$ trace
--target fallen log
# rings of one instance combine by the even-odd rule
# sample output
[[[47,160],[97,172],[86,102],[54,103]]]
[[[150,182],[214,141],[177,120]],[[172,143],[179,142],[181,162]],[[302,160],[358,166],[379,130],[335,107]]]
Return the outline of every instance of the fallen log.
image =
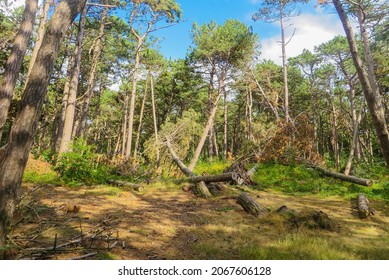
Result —
[[[374,214],[374,210],[369,206],[369,202],[367,198],[364,194],[363,195],[362,193],[357,196],[357,207],[360,218],[366,218],[372,214],[373,216]]]
[[[373,181],[369,179],[360,178],[343,174],[330,171],[318,166],[310,164],[312,165],[309,166],[321,172],[325,175],[328,176],[345,181],[357,184],[359,185],[370,186],[373,184]]]
[[[109,179],[107,182],[114,185],[128,187],[136,191],[142,191],[144,190],[143,186],[142,186],[138,184],[128,182],[124,181],[115,180]]]
[[[177,183],[189,182],[192,183],[198,183],[202,181],[206,183],[219,182],[224,182],[233,181],[237,179],[238,178],[238,174],[234,172],[230,172],[228,173],[224,173],[217,175],[213,175],[197,176],[186,178],[174,180]]]
[[[373,180],[369,179],[360,178],[343,174],[335,172],[330,171],[312,163],[302,158],[298,158],[298,160],[307,166],[316,170],[317,170],[327,176],[328,176],[341,180],[357,184],[366,186],[370,186],[373,184]]]
[[[269,212],[267,208],[261,205],[257,202],[250,196],[247,193],[243,192],[242,192],[237,199],[237,203],[241,205],[245,211],[257,217],[263,215],[267,214]]]

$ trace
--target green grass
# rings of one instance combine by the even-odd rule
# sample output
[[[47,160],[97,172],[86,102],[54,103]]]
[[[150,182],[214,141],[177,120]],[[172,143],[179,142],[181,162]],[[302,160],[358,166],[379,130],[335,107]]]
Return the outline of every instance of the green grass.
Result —
[[[379,179],[379,183],[375,183],[372,187],[367,187],[343,181],[326,176],[322,176],[319,172],[308,168],[304,166],[288,166],[277,164],[260,164],[259,167],[253,177],[254,181],[258,184],[256,188],[262,190],[266,190],[270,189],[282,192],[288,194],[308,194],[326,197],[331,196],[339,196],[347,198],[351,198],[361,192],[366,194],[373,199],[382,199],[389,200],[389,177],[378,173],[374,173],[370,176],[365,177],[370,178]]]
[[[204,173],[211,175],[214,174],[219,174],[221,173],[232,164],[232,162],[224,160],[222,161],[218,161],[214,160],[216,161],[202,161],[198,162],[194,170],[194,173],[200,175]]]
[[[23,182],[27,183],[42,184],[50,184],[59,185],[63,184],[63,182],[61,178],[57,173],[53,171],[48,173],[40,174],[36,172],[32,171],[25,171],[23,177]]]

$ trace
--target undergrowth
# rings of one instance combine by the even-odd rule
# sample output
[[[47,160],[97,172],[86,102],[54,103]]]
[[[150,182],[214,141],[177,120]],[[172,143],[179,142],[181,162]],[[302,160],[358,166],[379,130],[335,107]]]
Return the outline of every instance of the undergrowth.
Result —
[[[270,189],[289,194],[312,194],[325,197],[332,196],[339,196],[347,198],[355,197],[359,193],[364,193],[373,199],[382,199],[389,200],[389,176],[379,167],[375,168],[376,172],[367,173],[361,166],[359,172],[356,176],[365,175],[365,177],[379,180],[370,187],[363,186],[343,181],[323,175],[319,172],[301,165],[289,166],[279,164],[269,163],[267,164],[260,164],[254,176],[254,180],[257,184],[256,188],[260,190],[265,190]]]

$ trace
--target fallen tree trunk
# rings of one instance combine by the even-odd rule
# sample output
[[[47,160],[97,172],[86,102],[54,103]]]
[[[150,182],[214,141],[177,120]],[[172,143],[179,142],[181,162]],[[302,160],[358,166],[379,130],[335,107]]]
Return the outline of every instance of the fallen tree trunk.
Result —
[[[363,194],[359,194],[357,198],[357,205],[359,216],[362,218],[366,218],[372,214],[374,215],[374,210],[369,206],[369,202],[365,195]]]
[[[186,166],[176,154],[172,147],[170,142],[168,138],[167,141],[166,141],[169,152],[173,160],[184,174],[189,177],[195,177],[196,175],[186,167]]]
[[[334,172],[327,170],[308,161],[306,159],[298,158],[299,161],[312,168],[319,171],[325,175],[328,176],[345,181],[346,181],[357,184],[366,186],[370,186],[373,184],[373,180],[369,179],[360,178],[343,174]]]
[[[257,217],[263,215],[267,214],[269,212],[268,209],[258,203],[250,196],[246,193],[244,192],[243,191],[237,199],[237,203],[241,205],[245,211]]]
[[[234,181],[238,178],[238,174],[234,172],[231,172],[227,173],[223,173],[218,175],[214,175],[198,176],[180,179],[175,180],[175,182],[180,183],[187,182],[194,183],[198,183],[202,181],[206,183],[219,182],[223,182]]]
[[[360,178],[343,174],[330,171],[318,166],[314,165],[309,165],[313,168],[321,172],[325,175],[328,176],[345,181],[351,182],[357,184],[367,186],[371,186],[373,183],[373,181],[369,179]]]
[[[136,191],[140,191],[144,190],[143,186],[142,186],[138,184],[128,182],[124,181],[114,180],[109,179],[107,182],[114,185],[128,187]]]

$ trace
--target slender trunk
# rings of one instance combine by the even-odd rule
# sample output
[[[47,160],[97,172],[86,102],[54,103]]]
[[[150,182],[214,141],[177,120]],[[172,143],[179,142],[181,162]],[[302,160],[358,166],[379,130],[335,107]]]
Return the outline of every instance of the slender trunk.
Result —
[[[0,161],[0,247],[4,246],[9,223],[12,218],[15,207],[15,201],[18,190],[21,184],[23,174],[36,132],[37,125],[41,112],[42,105],[58,53],[61,42],[66,30],[74,20],[76,16],[85,4],[86,0],[81,1],[77,0],[67,0],[61,2],[58,6],[49,24],[32,70],[30,78],[22,97],[20,111],[16,117],[12,127],[9,141],[5,149],[4,154]]]
[[[29,76],[30,76],[33,65],[35,62],[38,51],[41,46],[43,38],[45,31],[45,27],[47,22],[49,9],[53,3],[53,0],[46,0],[42,10],[41,18],[37,32],[37,36],[31,56],[28,69],[27,76],[26,84],[27,84]]]
[[[361,121],[364,104],[361,105],[361,111],[358,117],[356,114],[356,111],[354,102],[352,102],[352,112],[353,134],[352,141],[350,147],[350,151],[348,159],[346,164],[344,173],[345,175],[349,175],[351,170],[353,160],[356,153],[356,147],[358,146],[359,142],[359,131],[358,133],[359,125],[360,121]],[[355,95],[354,89],[350,89],[350,102],[352,97],[353,99]]]
[[[252,119],[252,110],[253,102],[252,91],[250,86],[248,86],[247,99],[247,106],[248,108],[247,113],[248,131],[248,139],[251,140],[253,139]]]
[[[135,108],[136,94],[138,77],[138,73],[140,61],[140,53],[143,42],[144,41],[140,38],[138,41],[136,54],[135,57],[135,61],[133,74],[132,87],[130,98],[130,102],[128,116],[128,123],[127,134],[126,145],[125,156],[126,160],[129,160],[131,155],[132,149],[133,127],[134,116]]]
[[[28,45],[28,42],[31,36],[38,6],[38,0],[26,0],[26,5],[24,10],[20,27],[17,34],[9,57],[5,65],[4,73],[0,85],[0,142],[2,135],[4,126],[7,119],[9,110],[13,96],[14,90]]]
[[[159,167],[160,163],[160,150],[159,145],[158,128],[157,123],[156,108],[155,103],[154,88],[153,77],[154,76],[150,75],[151,97],[152,105],[152,109],[154,128],[155,140],[155,144],[157,148],[157,167]]]
[[[332,141],[331,139],[332,147],[334,152],[335,166],[337,171],[339,168],[340,163],[339,148],[338,140],[337,123],[337,117],[336,110],[335,106],[333,102],[331,102],[332,108]]]
[[[290,119],[289,114],[289,97],[288,84],[287,69],[286,62],[287,64],[286,53],[285,32],[284,25],[283,10],[283,6],[280,11],[281,34],[282,55],[283,78],[284,86],[284,104],[285,118],[285,122],[288,123]]]
[[[214,101],[213,102],[213,106],[208,118],[207,122],[203,131],[203,133],[197,146],[192,159],[188,167],[189,170],[192,171],[197,163],[206,139],[210,129],[211,129],[213,122],[215,116],[217,111],[219,101],[220,101],[222,94],[224,90],[224,78],[222,78],[219,82],[219,86],[218,93]]]
[[[72,55],[70,59],[68,61],[68,65],[66,81],[64,87],[62,100],[61,105],[61,109],[60,114],[58,120],[56,136],[55,145],[55,152],[59,152],[60,146],[62,141],[64,126],[66,114],[66,110],[68,102],[69,96],[70,82],[70,78],[72,75],[72,71],[74,63],[74,55]]]
[[[210,79],[208,89],[208,117],[212,109],[212,101],[214,90],[214,86],[213,79],[214,81],[215,70],[213,66],[210,73]],[[208,153],[209,159],[212,159],[213,158],[215,154],[214,151],[214,134],[213,123],[211,124],[212,128],[212,129],[209,130],[208,143]]]
[[[87,90],[84,95],[84,99],[81,110],[80,115],[79,123],[77,128],[76,137],[83,137],[85,132],[86,122],[92,97],[93,97],[95,84],[95,78],[102,49],[102,40],[104,36],[105,25],[109,7],[105,7],[103,11],[102,17],[100,23],[99,31],[98,36],[95,40],[93,47],[92,46],[93,51],[91,68],[89,71],[89,76],[87,84]]]
[[[228,108],[227,97],[227,93],[224,89],[223,93],[224,97],[223,103],[224,107],[224,122],[223,127],[224,125],[223,142],[223,153],[224,159],[226,159],[228,154]]]
[[[382,98],[377,85],[374,73],[374,67],[369,44],[364,24],[360,24],[362,38],[365,55],[365,59],[368,65],[368,72],[366,72],[365,64],[360,57],[354,35],[354,33],[347,15],[340,0],[333,0],[334,5],[340,18],[346,34],[354,64],[356,68],[359,79],[361,83],[366,100],[380,144],[381,149],[387,166],[389,169],[389,134],[385,116],[384,108],[382,102]]]
[[[146,75],[145,88],[144,94],[141,106],[140,114],[139,123],[137,131],[135,144],[134,147],[134,152],[133,156],[134,158],[134,162],[136,162],[140,138],[141,131],[143,123],[144,112],[145,104],[147,96],[148,88],[148,78]]]
[[[59,150],[59,154],[61,154],[68,151],[70,147],[69,147],[72,137],[75,115],[76,103],[81,62],[82,50],[84,35],[84,27],[86,19],[87,7],[86,4],[83,9],[79,24],[79,28],[77,36],[77,44],[75,50],[75,56],[71,79],[70,80],[69,92],[67,104],[66,109],[65,118],[62,137],[60,146]]]

